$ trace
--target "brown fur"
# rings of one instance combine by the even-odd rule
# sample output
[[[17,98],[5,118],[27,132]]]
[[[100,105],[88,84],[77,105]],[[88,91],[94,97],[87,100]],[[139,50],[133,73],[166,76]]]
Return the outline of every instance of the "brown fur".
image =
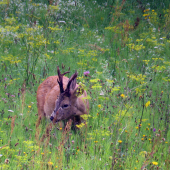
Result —
[[[89,110],[89,103],[87,99],[82,98],[87,96],[87,95],[86,91],[82,90],[78,84],[75,84],[76,82],[77,73],[73,74],[70,79],[67,77],[60,74],[60,71],[58,71],[59,76],[51,76],[42,82],[38,88],[37,93],[37,102],[38,112],[39,118],[45,117],[50,118],[53,112],[54,120],[56,121],[73,119],[74,124],[79,124],[82,122],[80,121],[76,122],[75,120],[80,120],[79,116],[84,114],[88,114]],[[55,108],[57,107],[57,98],[59,100],[60,100],[60,105],[58,107],[59,109]],[[65,93],[61,93],[64,88],[65,91],[69,91],[66,96],[66,94]],[[63,88],[61,91],[61,85],[62,84]],[[62,94],[62,99],[59,98]],[[58,78],[62,78],[61,80]],[[60,82],[61,84],[59,85]],[[70,85],[67,84],[69,83]],[[63,106],[68,106],[66,107]]]

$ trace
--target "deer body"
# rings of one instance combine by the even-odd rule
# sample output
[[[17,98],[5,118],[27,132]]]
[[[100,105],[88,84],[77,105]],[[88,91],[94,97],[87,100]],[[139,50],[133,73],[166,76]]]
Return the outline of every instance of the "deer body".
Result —
[[[51,76],[42,82],[38,88],[37,93],[37,102],[38,112],[39,118],[45,117],[50,118],[53,122],[57,122],[61,120],[67,120],[72,119],[74,124],[78,124],[81,122],[76,122],[75,117],[78,117],[78,120],[80,120],[80,115],[87,114],[88,114],[89,108],[89,104],[87,99],[83,98],[87,96],[86,90],[85,92],[78,84],[76,84],[77,71],[76,73],[72,75],[70,79],[68,77],[64,76],[67,72],[63,74],[61,74],[59,68],[57,68],[58,72],[58,76]]]

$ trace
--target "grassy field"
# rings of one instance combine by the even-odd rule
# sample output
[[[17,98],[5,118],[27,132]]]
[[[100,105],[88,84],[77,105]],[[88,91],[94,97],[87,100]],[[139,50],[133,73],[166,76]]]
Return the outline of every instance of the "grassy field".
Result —
[[[158,1],[115,1],[109,0],[104,3],[100,0],[94,1],[61,1],[58,5],[56,1],[45,1],[32,0],[28,1],[14,0],[0,0],[0,103],[0,170],[13,169],[46,169],[50,170],[57,169],[69,169],[100,170],[107,169],[124,170],[155,169],[166,170],[170,169],[170,92],[170,10],[168,0],[162,2]],[[58,125],[54,125],[48,120],[43,120],[38,128],[36,126],[38,119],[36,100],[36,91],[41,82],[50,76],[57,74],[57,65],[62,72],[70,70],[69,76],[78,71],[78,82],[83,83],[90,103],[90,112],[88,116],[84,116],[86,123],[79,124],[79,131],[65,130]],[[89,74],[85,75],[86,70]]]

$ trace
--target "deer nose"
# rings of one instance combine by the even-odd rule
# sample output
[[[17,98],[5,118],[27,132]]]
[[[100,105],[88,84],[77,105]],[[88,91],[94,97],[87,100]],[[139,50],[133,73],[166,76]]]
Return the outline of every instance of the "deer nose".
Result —
[[[52,116],[51,115],[50,120],[53,121],[54,117]]]

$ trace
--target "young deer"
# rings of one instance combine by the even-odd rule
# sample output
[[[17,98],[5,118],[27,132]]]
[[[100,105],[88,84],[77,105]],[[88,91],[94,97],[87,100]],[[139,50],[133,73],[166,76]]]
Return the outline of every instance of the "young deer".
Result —
[[[70,72],[66,72],[62,74],[60,72],[59,67],[57,67],[58,76],[51,76],[42,82],[38,88],[37,93],[37,103],[39,119],[40,119],[45,116],[45,117],[50,118],[53,123],[63,120],[67,120],[71,119],[73,121],[73,125],[80,124],[81,122],[80,115],[87,114],[88,114],[89,110],[89,103],[87,99],[82,99],[87,96],[86,90],[85,92],[77,83],[76,85],[76,80],[78,73],[76,72],[69,78],[64,76],[65,74]]]

